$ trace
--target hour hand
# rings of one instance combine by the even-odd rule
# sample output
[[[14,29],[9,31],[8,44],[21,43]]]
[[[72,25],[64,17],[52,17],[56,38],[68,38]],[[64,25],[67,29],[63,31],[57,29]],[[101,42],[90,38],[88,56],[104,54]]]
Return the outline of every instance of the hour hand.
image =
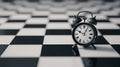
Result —
[[[83,35],[85,33],[80,32],[82,31],[76,30]]]

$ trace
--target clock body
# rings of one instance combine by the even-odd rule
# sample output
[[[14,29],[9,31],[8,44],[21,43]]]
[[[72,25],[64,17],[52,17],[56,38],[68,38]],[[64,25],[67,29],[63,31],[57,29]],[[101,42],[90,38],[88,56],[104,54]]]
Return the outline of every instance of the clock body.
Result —
[[[97,31],[95,27],[91,24],[87,23],[80,23],[76,25],[75,25],[73,29],[72,35],[73,39],[76,43],[77,44],[84,46],[88,46],[94,43],[96,39],[97,35]]]

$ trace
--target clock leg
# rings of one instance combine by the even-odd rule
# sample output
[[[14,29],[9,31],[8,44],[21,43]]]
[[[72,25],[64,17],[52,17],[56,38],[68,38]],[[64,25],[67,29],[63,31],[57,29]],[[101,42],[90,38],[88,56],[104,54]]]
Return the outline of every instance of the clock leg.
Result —
[[[91,45],[95,51],[96,48],[94,44]]]
[[[77,49],[77,44],[76,44],[72,46],[72,51],[75,56],[79,56],[78,47]]]
[[[78,44],[75,44],[71,47],[74,49],[77,45]]]

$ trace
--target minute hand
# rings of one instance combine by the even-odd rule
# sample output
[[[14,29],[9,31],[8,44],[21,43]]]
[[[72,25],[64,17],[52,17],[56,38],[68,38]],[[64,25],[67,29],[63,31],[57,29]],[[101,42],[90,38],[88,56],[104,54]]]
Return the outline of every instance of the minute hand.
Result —
[[[84,33],[84,36],[86,34],[88,27],[87,28]]]

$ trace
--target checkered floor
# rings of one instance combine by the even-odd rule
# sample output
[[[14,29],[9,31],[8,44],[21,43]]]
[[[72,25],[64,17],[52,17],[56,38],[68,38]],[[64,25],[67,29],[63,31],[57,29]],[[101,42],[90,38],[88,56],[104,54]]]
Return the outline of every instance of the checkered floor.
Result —
[[[120,2],[112,2],[108,3],[91,1],[89,2],[80,2],[76,3],[75,1],[71,1],[59,2],[60,3],[47,1],[46,2],[42,1],[44,2],[36,3],[25,2],[5,3],[0,2],[0,67],[93,67],[93,65],[95,65],[94,67],[99,67],[99,65],[103,65],[102,67],[110,67],[109,64],[113,67],[114,64],[110,64],[109,61],[114,62],[120,62]],[[95,45],[97,49],[96,50],[90,49],[85,49],[82,47],[78,45],[76,50],[72,50],[71,46],[75,44],[72,38],[71,33],[72,27],[71,27],[73,16],[74,14],[75,16],[78,11],[83,11],[84,10],[92,11],[97,18],[98,24],[97,23],[96,27],[98,30],[98,38],[95,44]],[[100,62],[105,62],[104,64],[94,63],[93,62],[95,58],[99,61],[102,59],[105,59]],[[109,63],[108,66],[107,66],[107,62]],[[112,60],[115,59],[117,60]],[[115,66],[118,67],[120,66]]]

